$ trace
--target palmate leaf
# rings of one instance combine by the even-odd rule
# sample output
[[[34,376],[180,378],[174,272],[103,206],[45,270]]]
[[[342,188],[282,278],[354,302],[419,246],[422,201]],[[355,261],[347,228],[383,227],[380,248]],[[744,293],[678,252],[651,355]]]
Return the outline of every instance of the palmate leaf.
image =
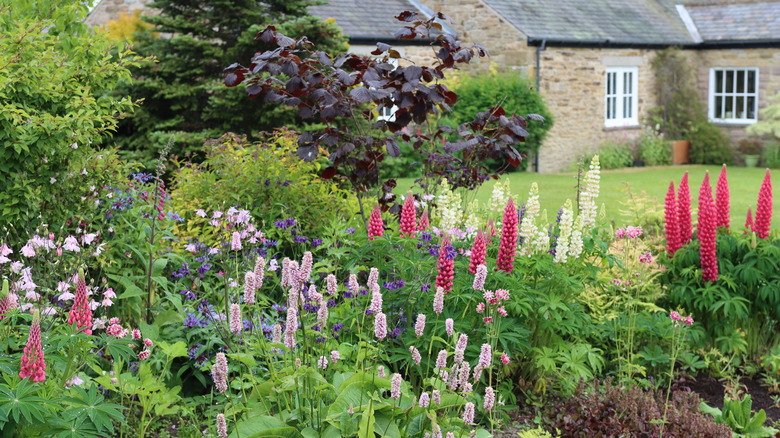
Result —
[[[26,422],[27,424],[44,423],[46,418],[50,413],[48,406],[49,402],[45,399],[37,396],[38,388],[27,379],[21,379],[15,389],[0,383],[0,418],[12,418],[17,423]]]
[[[114,432],[113,421],[122,421],[124,417],[120,411],[123,407],[119,405],[111,403],[104,403],[104,397],[97,392],[97,386],[93,383],[88,390],[78,387],[73,387],[72,391],[75,393],[76,397],[63,397],[62,401],[73,406],[67,409],[62,413],[63,417],[74,421],[78,419],[84,419],[88,418],[98,432]]]

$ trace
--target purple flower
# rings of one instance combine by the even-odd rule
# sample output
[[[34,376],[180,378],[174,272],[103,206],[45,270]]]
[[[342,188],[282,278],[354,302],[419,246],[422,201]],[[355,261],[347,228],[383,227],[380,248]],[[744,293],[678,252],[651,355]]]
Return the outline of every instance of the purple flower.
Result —
[[[321,245],[322,245],[323,241],[320,239],[313,239],[312,242],[312,247],[316,248],[317,247]]]
[[[182,278],[190,274],[187,263],[183,263],[181,268],[173,273],[170,275],[174,278]]]
[[[447,245],[445,249],[446,253],[446,256],[447,260],[454,260],[454,259],[457,255],[457,250],[451,245]]]
[[[204,274],[211,269],[212,265],[207,263],[205,264],[204,264],[198,268],[198,272],[201,274]]]
[[[269,240],[271,239],[267,240],[263,243],[264,245],[269,247],[272,246],[276,246],[280,243],[276,240]]]
[[[293,217],[289,218],[284,221],[286,226],[288,227],[292,227],[296,225],[296,221],[295,218],[291,218]]]
[[[183,324],[184,326],[189,327],[191,328],[200,326],[203,322],[201,318],[199,318],[196,314],[192,313],[188,313],[188,316],[184,319]]]
[[[273,310],[279,312],[286,312],[286,306],[276,303],[271,306],[272,311]]]
[[[187,300],[194,300],[196,299],[196,295],[191,291],[186,289],[181,291],[180,290],[180,294],[184,295],[184,299]]]
[[[419,234],[419,239],[426,242],[429,241],[431,241],[432,237],[431,233],[424,231]]]
[[[309,238],[305,236],[296,236],[293,238],[293,242],[298,243],[307,243],[309,240]]]
[[[270,184],[270,179],[266,179],[264,183],[265,186],[269,186]]]
[[[281,220],[279,221],[274,222],[274,226],[275,226],[280,229],[286,229],[287,227],[286,222]]]
[[[421,286],[421,292],[429,292],[430,288],[430,283],[423,283]]]
[[[332,329],[335,332],[337,332],[343,329],[344,325],[339,323],[333,326]]]
[[[434,245],[428,248],[428,251],[431,256],[438,257],[439,247]]]
[[[355,229],[352,227],[348,227],[345,232],[350,235],[355,233]]]

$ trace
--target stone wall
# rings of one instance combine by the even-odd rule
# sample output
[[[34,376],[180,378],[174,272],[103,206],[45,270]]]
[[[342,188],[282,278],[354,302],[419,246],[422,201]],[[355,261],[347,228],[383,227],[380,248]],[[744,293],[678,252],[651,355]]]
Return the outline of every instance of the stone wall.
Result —
[[[759,120],[761,119],[760,110],[768,105],[773,97],[780,93],[780,50],[763,48],[759,49],[703,50],[696,52],[697,63],[696,74],[700,95],[704,102],[708,105],[709,81],[710,69],[720,67],[757,67],[759,71],[758,79],[759,89],[758,101],[759,115]],[[739,140],[747,136],[744,125],[719,124],[732,138],[732,142],[735,146]]]
[[[121,14],[132,15],[135,10],[142,10],[142,14],[149,15],[153,15],[155,11],[145,6],[152,0],[101,0],[94,8],[86,19],[86,23],[93,26],[100,26],[104,25],[110,21],[118,19]]]
[[[550,131],[540,152],[539,171],[543,173],[557,172],[569,169],[582,155],[594,152],[603,141],[614,137],[635,137],[640,131],[640,126],[615,128],[605,128],[605,82],[607,66],[638,66],[638,113],[640,123],[655,102],[654,81],[651,65],[654,51],[638,49],[606,49],[547,47],[541,54],[540,70],[541,74],[541,91],[548,106],[555,118],[555,123]]]

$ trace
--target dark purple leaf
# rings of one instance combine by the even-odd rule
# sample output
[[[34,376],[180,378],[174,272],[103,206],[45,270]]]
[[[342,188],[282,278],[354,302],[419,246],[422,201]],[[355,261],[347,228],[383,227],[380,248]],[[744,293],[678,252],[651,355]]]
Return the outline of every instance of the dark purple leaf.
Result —
[[[418,20],[418,15],[416,12],[408,11],[404,11],[399,14],[399,15],[395,17],[398,21],[409,22],[413,22]]]
[[[545,121],[544,117],[538,114],[528,114],[525,116],[529,119],[537,121],[541,121],[543,122]]]
[[[224,82],[227,87],[234,87],[243,82],[246,69],[238,69],[231,73],[228,73],[225,77]]]
[[[280,47],[290,47],[294,46],[296,42],[295,41],[294,39],[281,34],[282,33],[276,33],[276,44]]]
[[[318,150],[316,145],[308,145],[304,146],[300,146],[297,151],[296,154],[299,158],[306,162],[310,162],[316,159]]]
[[[401,154],[401,150],[397,143],[396,143],[392,137],[387,137],[385,140],[386,149],[388,153],[391,157],[399,157]]]
[[[298,65],[293,61],[288,61],[284,63],[283,63],[281,67],[281,72],[285,74],[285,75],[292,76],[298,73],[299,69]]]
[[[510,124],[508,127],[514,134],[520,137],[528,137],[528,132],[523,128],[517,124]]]
[[[264,42],[267,43],[275,42],[276,34],[276,28],[273,26],[267,26],[266,28],[257,34],[256,39],[259,39]]]
[[[412,29],[408,27],[405,27],[398,30],[394,33],[394,38],[399,39],[413,39],[416,35],[416,34]]]
[[[392,46],[388,44],[379,42],[377,44],[376,42],[377,49],[371,52],[372,54],[376,56],[380,55],[390,49]]]
[[[328,179],[332,179],[336,174],[336,168],[331,166],[324,169],[321,175],[322,178],[328,180]]]

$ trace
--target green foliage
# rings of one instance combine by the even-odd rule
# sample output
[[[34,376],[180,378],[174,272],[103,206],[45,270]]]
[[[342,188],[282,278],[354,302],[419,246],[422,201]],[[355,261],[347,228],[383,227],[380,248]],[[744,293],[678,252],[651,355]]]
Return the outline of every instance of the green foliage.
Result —
[[[718,127],[704,119],[695,122],[689,131],[687,137],[691,142],[689,156],[691,164],[712,164],[717,165],[733,163],[734,157],[734,149],[731,147],[729,137]]]
[[[601,168],[605,170],[625,168],[630,167],[633,163],[633,151],[635,148],[634,141],[628,137],[615,135],[607,138],[599,147],[595,153],[586,158],[585,163],[587,165],[594,155],[598,155]]]
[[[535,124],[529,131],[526,143],[518,146],[518,151],[529,156],[539,150],[549,130],[554,125],[554,119],[552,114],[548,109],[540,93],[535,90],[533,82],[516,73],[490,71],[488,74],[470,75],[459,75],[452,86],[452,90],[458,95],[458,100],[452,107],[452,112],[445,114],[439,123],[450,125],[454,128],[463,123],[472,122],[476,114],[498,105],[502,106],[508,114],[538,114],[544,117],[544,123]],[[529,161],[524,161],[522,165],[526,166]]]
[[[653,166],[668,165],[672,164],[671,147],[670,143],[663,134],[649,128],[644,128],[638,140],[639,158],[648,166]]]
[[[0,229],[12,222],[33,222],[40,213],[49,214],[44,206],[54,208],[56,214],[69,207],[60,194],[49,190],[53,177],[61,181],[76,161],[84,160],[90,153],[89,144],[115,129],[120,116],[132,110],[134,105],[127,95],[110,96],[106,94],[121,81],[130,78],[129,68],[139,60],[134,54],[116,46],[109,37],[94,33],[83,21],[87,12],[85,3],[74,0],[44,0],[35,2],[18,1],[4,2],[0,8],[0,112],[0,201]]]
[[[780,140],[780,93],[774,97],[774,102],[759,111],[761,118],[758,122],[751,125],[746,128],[746,131],[751,135],[774,137],[776,140]]]
[[[697,122],[707,122],[705,109],[700,100],[690,66],[680,49],[675,47],[670,47],[657,53],[652,62],[654,73],[657,102],[655,107],[651,108],[648,113],[649,126],[658,126],[660,131],[671,140],[677,140],[688,139],[691,130],[695,130]]]
[[[780,430],[770,427],[766,427],[763,425],[766,420],[766,414],[763,409],[759,410],[755,415],[752,415],[752,400],[749,394],[741,400],[731,400],[724,397],[724,405],[722,410],[708,406],[705,402],[701,401],[701,408],[702,412],[712,415],[718,424],[727,424],[732,430],[732,437],[737,438],[763,438],[775,436]]]
[[[159,14],[141,18],[153,26],[149,31],[136,35],[132,49],[146,56],[156,56],[157,63],[147,62],[134,70],[134,80],[124,88],[132,91],[134,96],[144,99],[144,103],[134,115],[122,123],[116,140],[129,155],[149,166],[172,137],[175,141],[173,154],[180,157],[199,153],[204,142],[230,132],[249,135],[253,139],[259,138],[261,131],[282,126],[295,126],[295,112],[281,105],[263,104],[246,99],[245,87],[227,88],[222,81],[224,68],[234,63],[251,59],[253,54],[268,47],[255,40],[255,36],[268,24],[275,24],[279,31],[297,39],[305,35],[322,49],[333,53],[346,49],[345,39],[332,21],[324,21],[307,15],[305,0],[272,0],[259,3],[251,0],[156,0],[148,6],[160,10]]]
[[[291,218],[297,219],[300,227],[297,231],[311,239],[323,235],[327,226],[336,221],[353,217],[358,208],[354,197],[331,180],[320,179],[317,174],[321,168],[318,162],[304,162],[294,155],[297,146],[292,131],[279,130],[261,142],[249,143],[245,138],[230,134],[208,144],[207,155],[202,164],[193,164],[181,169],[174,175],[171,208],[187,218],[194,218],[188,224],[178,227],[177,233],[185,238],[204,237],[195,235],[188,227],[194,226],[200,218],[194,215],[195,209],[214,210],[224,210],[234,206],[248,209],[256,219],[259,228],[269,233],[268,238],[276,238],[274,222]]]

